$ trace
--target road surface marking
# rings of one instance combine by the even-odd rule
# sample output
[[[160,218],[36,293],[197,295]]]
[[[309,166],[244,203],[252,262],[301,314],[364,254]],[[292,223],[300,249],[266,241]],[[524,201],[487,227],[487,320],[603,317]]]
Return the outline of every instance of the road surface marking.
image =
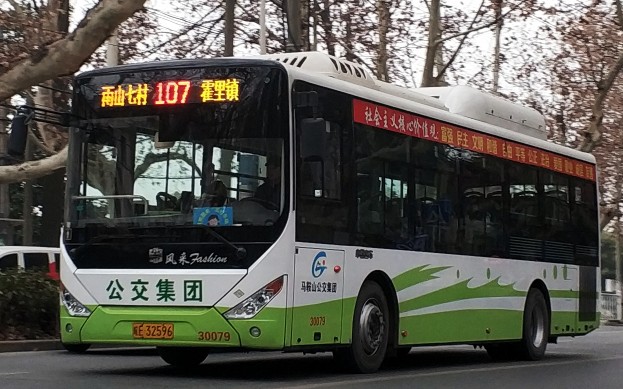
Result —
[[[8,372],[4,373],[0,372],[0,377],[6,376],[17,375],[24,374],[28,374],[28,372]]]
[[[438,376],[457,374],[485,372],[491,371],[508,370],[535,367],[542,367],[581,363],[605,361],[612,360],[622,360],[623,356],[614,356],[612,357],[607,357],[591,359],[585,359],[570,361],[564,361],[540,363],[527,363],[493,367],[461,369],[455,370],[408,374],[388,375],[380,375],[377,377],[358,379],[346,378],[340,381],[335,381],[318,384],[314,384],[295,386],[289,386],[290,389],[310,389],[348,385],[350,386],[360,384],[376,383],[385,382],[391,380],[396,380],[421,377]]]

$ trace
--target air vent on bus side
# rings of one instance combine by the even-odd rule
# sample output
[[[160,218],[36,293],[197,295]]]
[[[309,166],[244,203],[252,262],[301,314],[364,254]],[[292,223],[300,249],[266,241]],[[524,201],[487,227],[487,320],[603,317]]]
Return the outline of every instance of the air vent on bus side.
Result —
[[[261,58],[266,58],[273,59],[286,65],[293,66],[310,72],[324,74],[336,78],[366,86],[370,87],[374,87],[375,83],[374,79],[361,65],[319,52],[299,52],[297,53],[291,53],[273,54],[261,56]]]

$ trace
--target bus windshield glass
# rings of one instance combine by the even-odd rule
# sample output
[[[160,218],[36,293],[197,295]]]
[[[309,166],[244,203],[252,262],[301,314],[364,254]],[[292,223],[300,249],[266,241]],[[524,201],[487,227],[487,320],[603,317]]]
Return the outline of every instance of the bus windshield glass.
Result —
[[[286,210],[287,195],[283,178],[287,168],[287,104],[284,73],[268,66],[240,67],[154,69],[124,73],[105,73],[82,77],[77,80],[73,112],[82,119],[79,128],[74,129],[68,175],[68,219],[74,228],[97,225],[112,227],[157,227],[194,226],[227,227],[275,225]]]

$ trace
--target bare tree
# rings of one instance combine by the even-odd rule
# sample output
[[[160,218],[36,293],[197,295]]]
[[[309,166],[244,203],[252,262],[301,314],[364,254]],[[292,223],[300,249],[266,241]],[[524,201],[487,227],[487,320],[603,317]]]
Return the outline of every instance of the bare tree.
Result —
[[[8,64],[8,68],[0,77],[0,101],[4,101],[21,91],[56,77],[73,74],[93,53],[121,23],[143,7],[145,0],[102,0],[90,9],[74,31],[61,37],[57,35],[50,37],[51,41],[39,47],[35,46],[32,51],[24,53],[18,56],[16,61]],[[40,177],[64,166],[68,150],[64,148],[56,154],[41,160],[28,162],[21,165],[4,167],[0,167],[0,182],[5,183]],[[17,15],[25,11],[15,2],[11,2],[14,6]],[[23,20],[28,18],[24,15]]]

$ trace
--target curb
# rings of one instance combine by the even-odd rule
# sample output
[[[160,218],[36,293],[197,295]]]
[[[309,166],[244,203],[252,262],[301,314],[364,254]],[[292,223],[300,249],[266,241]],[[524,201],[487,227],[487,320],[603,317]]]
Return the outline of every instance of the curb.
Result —
[[[61,339],[48,339],[44,340],[26,340],[4,341],[0,341],[0,353],[17,352],[40,351],[65,350],[60,340]],[[146,346],[132,346],[117,344],[98,344],[90,346],[89,350],[98,349],[132,348],[143,347]]]
[[[6,341],[0,341],[0,353],[9,352],[36,351],[40,351],[59,350],[64,349],[59,339],[50,339],[48,340],[28,340]]]

